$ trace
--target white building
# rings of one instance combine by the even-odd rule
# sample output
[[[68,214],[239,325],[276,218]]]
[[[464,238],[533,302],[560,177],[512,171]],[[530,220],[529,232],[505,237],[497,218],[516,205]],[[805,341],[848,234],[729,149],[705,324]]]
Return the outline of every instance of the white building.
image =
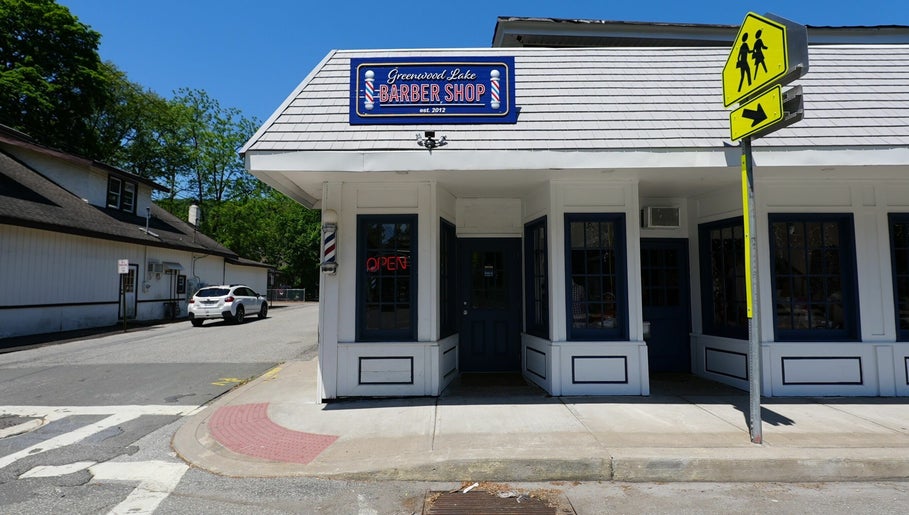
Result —
[[[39,145],[22,134],[0,125],[0,281],[6,293],[0,301],[0,339],[35,334],[113,325],[122,319],[124,307],[127,319],[154,320],[186,315],[186,302],[198,286],[206,284],[244,283],[263,294],[267,288],[268,266],[241,257],[151,202],[152,190],[167,191],[161,185],[113,167]],[[119,260],[128,260],[128,274],[119,275]],[[121,278],[126,287],[121,297]]]
[[[437,395],[460,373],[516,371],[554,395],[648,395],[651,372],[685,372],[748,389],[740,147],[730,140],[729,113],[723,106],[720,75],[735,38],[736,27],[501,19],[491,49],[331,51],[243,148],[249,172],[300,202],[322,210],[335,260],[337,271],[321,276],[320,356],[321,397]],[[889,28],[809,28],[810,73],[793,84],[804,88],[804,121],[754,141],[758,279],[763,395],[909,396],[909,29]],[[541,48],[504,48],[523,43]]]

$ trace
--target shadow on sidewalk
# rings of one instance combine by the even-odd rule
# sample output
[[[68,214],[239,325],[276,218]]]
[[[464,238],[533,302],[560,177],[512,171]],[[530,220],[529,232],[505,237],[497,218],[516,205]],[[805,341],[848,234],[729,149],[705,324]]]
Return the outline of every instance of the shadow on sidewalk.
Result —
[[[46,346],[62,344],[77,341],[97,338],[112,334],[124,332],[123,324],[120,322],[115,325],[41,334],[21,336],[0,339],[0,354],[19,351]],[[126,332],[133,332],[154,330],[158,325],[185,322],[186,318],[172,320],[136,321],[128,321]]]
[[[573,404],[627,404],[644,406],[673,405],[727,405],[740,412],[745,426],[749,424],[750,399],[747,391],[690,374],[680,373],[655,373],[651,375],[651,394],[647,396],[577,396],[553,397],[534,384],[526,380],[518,373],[501,373],[479,374],[464,373],[443,391],[439,397],[355,398],[330,400],[322,408],[329,411],[340,410],[447,405],[492,405],[505,403],[515,405],[548,405],[566,402]],[[774,410],[774,405],[862,404],[869,405],[909,404],[908,398],[854,397],[776,397],[761,399],[761,419],[763,424],[774,426],[795,426],[797,421]]]

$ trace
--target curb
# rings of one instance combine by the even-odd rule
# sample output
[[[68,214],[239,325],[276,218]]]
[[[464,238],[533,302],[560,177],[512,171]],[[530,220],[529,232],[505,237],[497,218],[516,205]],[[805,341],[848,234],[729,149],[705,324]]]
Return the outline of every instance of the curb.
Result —
[[[608,443],[591,445],[567,442],[561,448],[539,448],[465,447],[419,451],[398,450],[397,454],[370,451],[395,443],[372,438],[340,438],[331,446],[332,452],[306,463],[280,462],[233,452],[212,437],[211,422],[216,412],[225,406],[261,402],[267,398],[268,389],[255,391],[263,382],[274,380],[285,365],[279,365],[261,376],[225,394],[186,419],[174,434],[171,445],[177,456],[192,466],[228,477],[309,477],[346,480],[413,481],[502,481],[525,482],[568,481],[666,482],[822,482],[906,480],[909,476],[909,446],[856,447],[775,445],[771,443],[741,447],[609,447]]]

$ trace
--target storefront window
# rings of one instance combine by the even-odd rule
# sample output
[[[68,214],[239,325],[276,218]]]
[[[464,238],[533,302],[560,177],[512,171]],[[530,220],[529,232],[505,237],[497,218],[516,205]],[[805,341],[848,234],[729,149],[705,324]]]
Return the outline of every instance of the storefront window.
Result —
[[[365,341],[415,340],[416,331],[416,225],[417,215],[360,215],[358,219],[358,294],[357,309],[358,326],[357,339]]]
[[[747,302],[745,284],[747,273],[744,254],[745,248],[743,218],[739,217],[701,225],[699,229],[701,269],[703,330],[704,334],[741,339],[747,339]]]
[[[775,214],[770,216],[771,272],[774,312],[775,339],[785,341],[855,340],[858,335],[855,256],[852,219],[851,215],[826,214],[822,215],[789,215]]]
[[[890,214],[891,261],[894,286],[894,299],[896,312],[897,336],[900,341],[909,341],[909,213]]]
[[[525,285],[526,299],[525,304],[526,332],[543,338],[549,338],[549,306],[548,283],[548,261],[547,257],[548,249],[546,229],[546,217],[530,222],[525,227]]]
[[[627,339],[627,285],[624,226],[625,218],[623,214],[567,214],[566,219],[567,270],[566,291],[568,321],[568,335],[570,339],[589,339],[610,340]]]

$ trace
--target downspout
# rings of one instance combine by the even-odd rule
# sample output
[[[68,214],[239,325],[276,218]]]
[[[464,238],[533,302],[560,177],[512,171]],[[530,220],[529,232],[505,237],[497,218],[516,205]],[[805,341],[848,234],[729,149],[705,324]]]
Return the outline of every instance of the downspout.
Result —
[[[146,285],[150,285],[148,278],[148,269],[147,265],[148,263],[147,258],[148,248],[147,244],[144,245],[143,268],[142,293],[147,293],[150,286],[146,288]],[[146,221],[145,232],[147,236],[149,233],[150,207],[146,207]]]
[[[203,255],[196,257],[191,255],[192,262],[191,269],[192,277],[196,280],[197,284],[201,281],[197,274],[196,276],[195,269],[195,265],[197,260],[202,259],[206,257],[208,257],[208,255]]]

